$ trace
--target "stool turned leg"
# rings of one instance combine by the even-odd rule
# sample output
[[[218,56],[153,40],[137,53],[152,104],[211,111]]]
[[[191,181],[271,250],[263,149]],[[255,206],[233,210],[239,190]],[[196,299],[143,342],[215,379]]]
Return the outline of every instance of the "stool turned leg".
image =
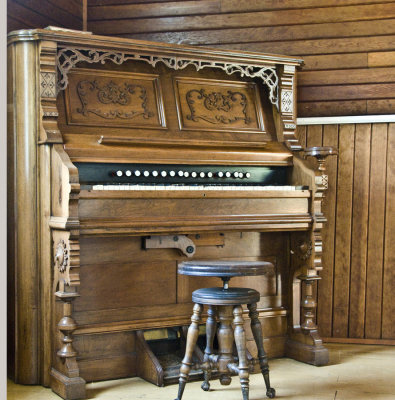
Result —
[[[209,362],[209,357],[213,352],[213,344],[217,326],[216,315],[216,310],[215,306],[210,305],[208,309],[208,316],[206,324],[206,340],[207,338],[205,352],[203,362]],[[211,377],[211,369],[209,369],[204,371],[204,381],[201,386],[204,391],[208,391],[210,389],[210,385],[209,381]]]
[[[258,304],[255,303],[247,305],[249,312],[249,316],[251,320],[251,329],[257,346],[259,362],[262,374],[264,378],[267,391],[266,396],[270,398],[275,398],[275,389],[270,387],[269,370],[267,358],[263,345],[262,327],[258,317],[259,313],[257,311],[257,305]]]
[[[193,363],[193,359],[192,358],[194,349],[198,338],[199,330],[198,325],[201,319],[201,314],[204,307],[200,304],[195,304],[193,310],[193,314],[191,318],[191,324],[188,329],[186,347],[185,355],[182,361],[182,364],[180,370],[179,384],[178,395],[176,400],[181,400],[187,380],[188,380],[189,373]]]
[[[233,315],[232,314],[233,306],[219,306],[218,308],[219,326],[217,331],[217,335],[219,347],[218,370],[220,375],[219,380],[221,385],[230,385],[231,381],[230,372],[227,365],[233,361],[233,353],[234,335],[233,330],[231,325],[232,323]]]
[[[242,306],[235,306],[233,310],[234,319],[233,322],[235,327],[234,330],[234,336],[238,355],[239,363],[238,368],[243,400],[249,400],[249,369],[247,360],[246,349],[246,340],[242,314]]]

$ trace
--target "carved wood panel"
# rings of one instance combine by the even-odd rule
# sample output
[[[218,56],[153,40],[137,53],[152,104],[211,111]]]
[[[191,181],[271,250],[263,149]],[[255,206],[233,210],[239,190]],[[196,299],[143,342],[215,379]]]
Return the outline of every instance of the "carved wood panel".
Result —
[[[256,84],[252,82],[237,82],[213,80],[175,77],[174,80],[174,86],[180,130],[191,130],[195,129],[204,130],[246,131],[264,131],[263,119],[262,115],[259,95]]]
[[[166,127],[161,89],[158,75],[152,74],[131,73],[96,70],[78,69],[69,74],[69,85],[65,92],[66,113],[68,124],[77,125],[120,127],[151,128],[162,128]]]

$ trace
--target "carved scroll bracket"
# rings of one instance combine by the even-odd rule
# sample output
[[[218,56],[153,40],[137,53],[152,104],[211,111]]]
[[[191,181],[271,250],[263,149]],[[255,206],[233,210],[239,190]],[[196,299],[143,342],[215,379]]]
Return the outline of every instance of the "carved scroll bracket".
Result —
[[[111,51],[96,49],[97,50],[82,48],[65,47],[59,49],[57,55],[57,66],[59,75],[58,80],[57,90],[64,90],[68,84],[68,72],[80,62],[95,63],[103,63],[110,61],[119,65],[129,60],[142,61],[147,63],[155,67],[158,62],[162,62],[169,68],[176,70],[184,69],[192,64],[198,71],[204,68],[212,68],[221,69],[229,75],[239,73],[241,77],[259,78],[269,89],[269,99],[278,109],[278,84],[279,80],[275,66],[266,66],[250,64],[241,64],[216,61],[202,60],[198,60],[191,58],[182,57],[157,56],[141,53],[128,53]]]

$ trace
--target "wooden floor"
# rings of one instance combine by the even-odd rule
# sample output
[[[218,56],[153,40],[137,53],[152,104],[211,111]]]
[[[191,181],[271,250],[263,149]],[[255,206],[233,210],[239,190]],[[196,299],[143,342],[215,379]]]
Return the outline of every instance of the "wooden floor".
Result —
[[[323,367],[314,367],[288,359],[270,359],[272,386],[277,390],[277,399],[308,400],[391,400],[395,400],[395,346],[348,345],[328,344],[330,352],[330,365]],[[126,400],[130,399],[163,400],[171,400],[176,397],[177,389],[175,385],[159,388],[138,378],[124,379],[87,384],[87,395],[89,399],[104,400]],[[233,378],[232,384],[227,387],[221,386],[217,380],[212,383],[212,392],[203,392],[200,388],[200,382],[192,382],[187,384],[182,400],[241,400],[241,395],[238,378]],[[8,381],[7,400],[59,400],[60,398],[48,389],[38,386],[27,386],[17,385]],[[266,399],[263,380],[260,374],[250,375],[250,400]]]

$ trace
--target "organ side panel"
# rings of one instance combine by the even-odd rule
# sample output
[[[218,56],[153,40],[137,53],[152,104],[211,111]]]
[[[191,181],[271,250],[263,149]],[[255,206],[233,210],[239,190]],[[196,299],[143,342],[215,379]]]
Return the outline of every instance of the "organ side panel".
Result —
[[[64,399],[77,399],[85,397],[85,380],[81,377],[77,357],[77,352],[74,347],[74,331],[78,328],[74,315],[74,302],[80,295],[78,289],[80,285],[80,241],[78,211],[78,201],[80,185],[78,179],[78,171],[69,158],[60,144],[53,144],[52,149],[51,181],[52,213],[49,224],[52,229],[53,279],[53,285],[52,290],[55,297],[53,306],[52,333],[55,339],[52,349],[52,363],[50,372],[52,389]]]

